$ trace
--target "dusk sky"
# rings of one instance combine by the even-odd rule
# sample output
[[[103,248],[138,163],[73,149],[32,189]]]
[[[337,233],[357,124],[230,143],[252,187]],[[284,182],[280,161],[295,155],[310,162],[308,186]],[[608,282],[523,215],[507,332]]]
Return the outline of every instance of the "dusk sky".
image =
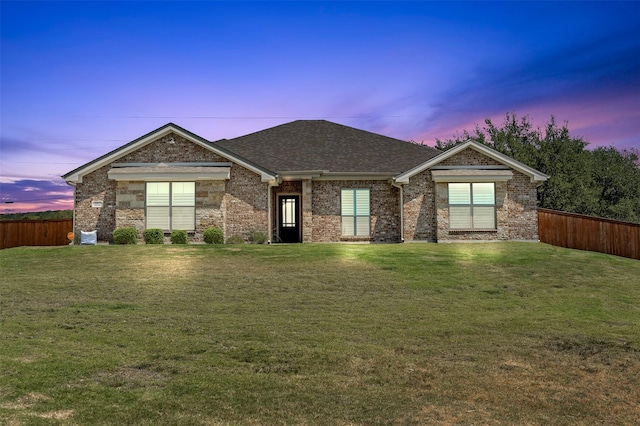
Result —
[[[592,148],[601,145],[640,149],[640,2],[217,2],[123,1],[99,2],[1,1],[0,84],[0,213],[65,209],[72,208],[72,189],[59,176],[171,121],[209,140],[235,137],[298,119],[323,119],[406,140],[433,142],[483,123],[486,117],[500,124],[508,112],[528,116],[541,128],[553,114],[560,125],[567,121],[572,136],[585,138]]]

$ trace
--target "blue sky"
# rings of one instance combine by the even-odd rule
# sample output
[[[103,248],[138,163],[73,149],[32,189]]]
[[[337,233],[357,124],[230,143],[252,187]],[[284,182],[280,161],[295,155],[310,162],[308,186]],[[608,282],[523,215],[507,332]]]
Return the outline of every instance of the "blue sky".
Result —
[[[235,137],[297,119],[325,119],[399,138],[430,143],[482,123],[488,117],[500,124],[506,113],[529,116],[540,127],[553,115],[560,124],[567,120],[572,134],[587,139],[592,147],[609,144],[620,149],[640,147],[640,2],[225,2],[81,1],[55,2],[1,1],[0,90],[0,212],[71,208],[72,191],[59,176],[170,121],[210,140]]]

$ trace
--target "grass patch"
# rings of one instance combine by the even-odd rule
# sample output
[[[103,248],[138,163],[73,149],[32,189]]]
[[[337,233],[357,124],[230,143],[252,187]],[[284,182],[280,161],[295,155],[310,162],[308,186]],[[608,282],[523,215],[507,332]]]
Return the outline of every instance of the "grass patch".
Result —
[[[17,248],[0,251],[0,417],[10,424],[225,424],[415,424],[446,423],[477,424],[632,424],[640,422],[640,261],[528,243],[469,244],[213,246],[106,246],[47,248]]]

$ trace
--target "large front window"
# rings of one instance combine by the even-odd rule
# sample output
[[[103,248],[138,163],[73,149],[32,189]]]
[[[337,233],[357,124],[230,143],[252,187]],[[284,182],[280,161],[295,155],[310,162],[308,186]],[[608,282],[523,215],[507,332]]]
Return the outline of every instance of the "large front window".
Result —
[[[170,231],[179,229],[190,231],[195,229],[195,182],[146,182],[146,228],[158,228]]]
[[[463,230],[493,230],[496,228],[495,195],[495,183],[448,183],[449,207],[449,225],[450,229],[454,230],[458,229]]]
[[[369,189],[343,189],[341,193],[342,236],[369,236],[370,232],[370,193]]]

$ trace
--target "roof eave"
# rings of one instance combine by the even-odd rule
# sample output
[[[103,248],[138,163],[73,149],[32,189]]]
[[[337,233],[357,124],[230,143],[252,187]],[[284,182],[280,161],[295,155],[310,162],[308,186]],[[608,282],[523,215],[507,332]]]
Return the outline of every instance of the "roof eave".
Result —
[[[547,175],[532,168],[491,148],[470,140],[466,142],[448,150],[437,156],[399,175],[394,178],[395,182],[403,184],[408,183],[410,178],[419,173],[434,166],[439,163],[468,148],[473,149],[498,161],[530,177],[532,182],[537,182],[541,183],[545,181],[549,178]]]
[[[172,123],[169,123],[100,157],[61,176],[68,184],[74,184],[81,183],[83,176],[113,162],[119,158],[123,157],[170,133],[174,133],[202,147],[234,162],[260,175],[262,182],[268,182],[276,178],[274,174],[242,158],[231,152],[216,146],[205,139],[183,128]]]
[[[278,173],[279,178],[284,181],[291,180],[307,179],[320,180],[386,180],[393,177],[393,173],[383,172],[337,172],[325,170],[309,170],[305,171],[283,171]]]

